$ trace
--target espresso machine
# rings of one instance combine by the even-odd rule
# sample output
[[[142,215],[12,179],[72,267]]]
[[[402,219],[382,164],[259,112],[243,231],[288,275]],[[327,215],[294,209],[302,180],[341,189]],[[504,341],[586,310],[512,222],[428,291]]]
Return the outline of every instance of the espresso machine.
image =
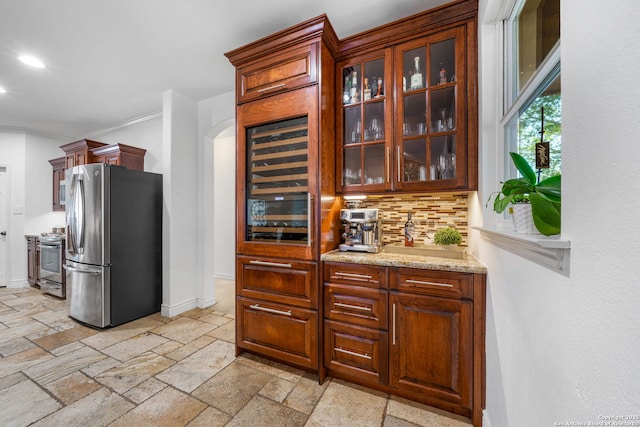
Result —
[[[383,248],[382,241],[382,212],[378,209],[356,208],[340,210],[340,217],[344,231],[342,235],[344,241],[339,246],[339,251],[356,251],[374,253],[380,252]]]

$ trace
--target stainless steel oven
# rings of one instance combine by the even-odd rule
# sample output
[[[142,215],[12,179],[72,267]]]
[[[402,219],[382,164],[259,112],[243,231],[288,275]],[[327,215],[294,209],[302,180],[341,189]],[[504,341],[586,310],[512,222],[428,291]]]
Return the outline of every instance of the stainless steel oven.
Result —
[[[65,249],[65,239],[59,235],[49,235],[40,237],[40,279],[39,284],[42,291],[58,297],[66,298],[66,275],[63,269]]]

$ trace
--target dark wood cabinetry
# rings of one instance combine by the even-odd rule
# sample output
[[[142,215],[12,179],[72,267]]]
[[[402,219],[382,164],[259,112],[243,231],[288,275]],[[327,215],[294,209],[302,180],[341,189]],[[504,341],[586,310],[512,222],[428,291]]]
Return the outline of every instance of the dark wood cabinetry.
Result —
[[[94,163],[93,153],[91,153],[91,149],[105,146],[106,144],[96,141],[85,139],[60,146],[61,149],[65,152],[66,164],[66,169],[76,166],[85,164]]]
[[[144,170],[144,157],[147,150],[139,148],[117,143],[90,149],[93,163],[102,163],[118,165],[134,170]]]
[[[129,169],[140,170],[144,170],[144,158],[146,150],[139,148],[118,143],[112,144],[107,144],[92,140],[84,139],[64,145],[60,147],[65,153],[66,165],[66,169],[80,165],[94,163],[103,163],[119,165],[123,166]]]
[[[248,351],[318,373],[321,382],[328,374],[470,417],[479,426],[484,397],[484,274],[463,273],[320,261],[321,255],[338,247],[342,199],[336,193],[362,192],[471,190],[477,187],[477,151],[476,34],[477,0],[462,0],[338,41],[325,15],[318,17],[225,54],[236,68],[237,166],[236,352]]]
[[[469,417],[475,425],[480,425],[484,403],[484,385],[485,275],[481,274],[324,262],[324,364],[329,375],[349,380],[418,401]]]
[[[127,145],[118,143],[112,144],[107,144],[92,140],[84,139],[60,146],[65,153],[64,157],[53,159],[49,161],[53,169],[53,182],[52,195],[53,199],[52,208],[53,211],[65,211],[64,188],[65,170],[72,167],[85,164],[96,163],[103,163],[123,166],[129,169],[138,170],[144,170],[144,158],[147,150]]]
[[[49,160],[53,170],[52,183],[52,211],[65,211],[65,203],[64,184],[66,164],[66,157],[62,157],[55,159]]]
[[[477,46],[476,38],[477,1],[459,1],[341,40],[336,68],[337,78],[336,125],[338,191],[345,193],[377,193],[389,191],[415,192],[422,191],[476,190],[477,186]]]
[[[279,53],[271,55],[263,60],[250,62],[237,68],[237,99],[238,103],[246,102],[277,93],[312,84],[317,82],[318,64],[317,41],[313,41],[285,49]]]
[[[39,238],[36,236],[26,236],[27,244],[27,261],[28,277],[28,281],[31,286],[39,287],[40,273],[40,257]]]
[[[326,17],[321,16],[225,54],[236,68],[237,133],[237,186],[236,343],[238,352],[249,351],[312,371],[320,369],[321,325],[318,266],[320,254],[337,247],[339,240],[339,200],[335,197],[333,108],[336,37]]]

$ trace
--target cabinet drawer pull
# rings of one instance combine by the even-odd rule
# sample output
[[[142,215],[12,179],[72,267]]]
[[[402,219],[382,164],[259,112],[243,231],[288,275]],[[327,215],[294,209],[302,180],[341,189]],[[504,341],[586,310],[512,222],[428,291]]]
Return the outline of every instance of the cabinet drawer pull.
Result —
[[[369,307],[357,306],[355,305],[347,304],[339,302],[337,302],[333,305],[340,307],[353,309],[371,312],[373,310]]]
[[[347,350],[340,348],[334,347],[334,350],[338,352],[344,353],[350,355],[363,358],[369,360],[370,360],[373,358],[367,354],[362,354],[355,352]]]
[[[401,172],[400,168],[401,166],[401,162],[400,153],[401,155],[400,147],[397,147],[397,179],[400,184],[401,180]]]
[[[386,182],[388,183],[390,182],[390,178],[391,160],[391,154],[390,150],[391,150],[388,146],[387,149],[387,165]]]
[[[264,307],[262,307],[257,304],[252,304],[254,305],[250,305],[250,308],[256,310],[270,313],[282,315],[287,316],[292,316],[292,314],[291,310],[285,311],[278,310],[270,308]]]
[[[396,305],[397,304],[393,303],[392,308],[392,344],[396,346]]]
[[[349,278],[366,279],[371,279],[374,277],[370,275],[369,275],[350,273],[338,272],[334,272],[336,276],[341,276]]]
[[[255,260],[250,260],[250,264],[256,265],[269,266],[275,267],[292,268],[292,264],[290,263],[278,263],[270,262]]]
[[[405,280],[406,284],[407,283],[425,285],[430,285],[444,287],[453,287],[453,285],[448,283],[442,283],[426,281],[421,281],[409,279]]]
[[[285,84],[286,83],[283,83],[276,85],[265,88],[259,89],[258,92],[261,93],[269,91],[275,89],[279,89],[284,88]]]

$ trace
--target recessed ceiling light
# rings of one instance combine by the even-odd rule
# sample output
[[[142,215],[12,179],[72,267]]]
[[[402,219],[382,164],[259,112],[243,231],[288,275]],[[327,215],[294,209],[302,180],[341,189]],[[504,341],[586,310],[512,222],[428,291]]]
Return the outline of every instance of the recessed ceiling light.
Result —
[[[26,55],[24,55],[17,58],[21,61],[26,64],[36,68],[45,68],[45,66],[43,62],[37,58],[32,56]]]
[[[6,93],[7,92],[5,88],[1,86],[0,87],[0,94]]]

